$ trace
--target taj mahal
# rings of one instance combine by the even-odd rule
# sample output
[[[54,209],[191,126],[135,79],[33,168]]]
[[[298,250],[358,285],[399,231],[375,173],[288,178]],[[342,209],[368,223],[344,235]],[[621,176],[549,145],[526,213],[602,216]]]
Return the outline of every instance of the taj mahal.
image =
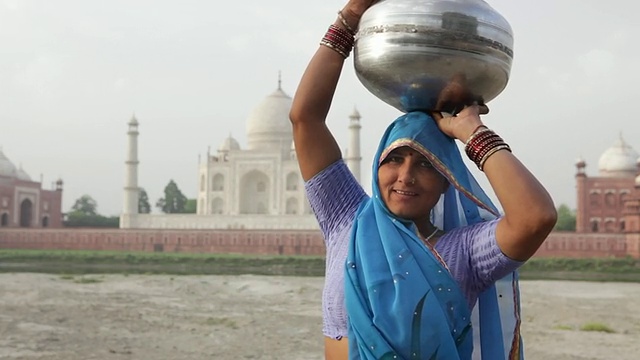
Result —
[[[261,101],[250,113],[246,121],[247,144],[245,149],[230,135],[220,144],[215,153],[208,152],[198,168],[197,214],[138,214],[138,145],[139,123],[135,116],[128,123],[128,147],[126,165],[126,183],[124,187],[124,205],[120,220],[120,228],[137,229],[277,229],[315,230],[319,228],[307,201],[296,157],[289,114],[293,99],[283,91],[280,79],[277,89]],[[361,158],[360,153],[360,115],[356,109],[348,118],[349,142],[344,159],[356,178],[360,181]]]

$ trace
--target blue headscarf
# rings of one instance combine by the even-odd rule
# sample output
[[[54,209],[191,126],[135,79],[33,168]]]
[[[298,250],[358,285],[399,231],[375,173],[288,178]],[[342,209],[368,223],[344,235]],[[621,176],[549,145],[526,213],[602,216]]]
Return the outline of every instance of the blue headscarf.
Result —
[[[347,258],[345,280],[345,297],[349,323],[349,359],[469,359],[474,358],[490,360],[521,359],[521,342],[519,334],[519,305],[516,273],[502,280],[479,296],[479,304],[471,314],[464,295],[448,270],[418,238],[415,224],[392,214],[383,202],[378,185],[378,169],[380,162],[394,149],[407,145],[424,155],[451,184],[431,214],[432,223],[445,231],[498,217],[498,211],[465,166],[454,140],[442,133],[433,119],[423,112],[411,112],[400,117],[389,126],[382,138],[374,161],[372,174],[373,196],[361,205],[356,215]],[[501,286],[500,295],[509,290],[513,296],[500,296],[496,286]],[[475,326],[480,328],[481,338],[472,331]]]

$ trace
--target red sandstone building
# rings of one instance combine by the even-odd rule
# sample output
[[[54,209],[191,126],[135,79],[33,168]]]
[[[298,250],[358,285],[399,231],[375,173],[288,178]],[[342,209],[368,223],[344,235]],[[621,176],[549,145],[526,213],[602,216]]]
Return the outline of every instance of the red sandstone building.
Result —
[[[17,168],[0,149],[0,228],[45,228],[49,227],[58,228],[62,227],[62,180],[57,181],[53,190],[43,190],[41,182],[34,181],[21,167]]]
[[[639,232],[639,228],[630,228],[627,217],[633,217],[634,213],[631,208],[627,208],[631,203],[640,193],[638,189],[640,182],[638,158],[638,153],[620,137],[613,145],[601,155],[598,164],[599,175],[591,177],[586,174],[586,162],[579,159],[577,163],[576,184],[577,190],[576,233],[612,233]]]
[[[576,163],[576,179],[577,201],[576,218],[576,232],[553,232],[535,255],[540,256],[585,257],[622,257],[629,256],[640,259],[640,168],[638,153],[620,137],[614,144],[602,154],[598,162],[598,176],[588,176],[586,170],[587,163],[581,159]]]

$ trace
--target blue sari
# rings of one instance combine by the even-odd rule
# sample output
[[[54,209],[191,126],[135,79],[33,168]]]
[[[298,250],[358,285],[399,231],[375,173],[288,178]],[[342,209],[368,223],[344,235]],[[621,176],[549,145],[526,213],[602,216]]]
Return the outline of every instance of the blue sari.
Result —
[[[424,155],[451,184],[431,214],[432,223],[445,231],[495,218],[500,214],[465,166],[454,140],[442,133],[432,118],[421,112],[413,112],[401,116],[390,125],[383,136],[376,154],[372,172],[373,196],[362,204],[357,212],[348,250],[345,279],[345,298],[349,322],[349,358],[353,360],[394,359],[464,360],[469,359],[499,360],[523,359],[519,329],[519,298],[516,272],[496,283],[480,295],[473,313],[469,310],[466,298],[448,270],[420,240],[414,223],[395,216],[387,209],[381,197],[377,175],[379,164],[394,148],[409,146]]]

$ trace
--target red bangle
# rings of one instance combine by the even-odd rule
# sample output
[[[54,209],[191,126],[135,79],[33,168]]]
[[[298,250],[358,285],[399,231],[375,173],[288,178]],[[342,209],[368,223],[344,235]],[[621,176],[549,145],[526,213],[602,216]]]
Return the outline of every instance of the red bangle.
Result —
[[[505,143],[503,139],[493,131],[485,127],[485,129],[481,129],[482,126],[477,127],[469,138],[464,148],[465,152],[469,158],[471,160],[477,165],[480,170],[483,170],[484,165],[488,158],[498,151],[503,149],[511,152],[509,145]]]
[[[355,40],[353,35],[346,30],[334,25],[331,25],[321,41],[320,40],[320,45],[326,46],[337,52],[346,59],[349,55],[354,45]]]
[[[482,172],[487,159],[497,152],[501,150],[506,150],[510,152],[511,152],[510,146],[505,143],[502,144],[494,147],[483,157],[478,165],[479,168]]]

